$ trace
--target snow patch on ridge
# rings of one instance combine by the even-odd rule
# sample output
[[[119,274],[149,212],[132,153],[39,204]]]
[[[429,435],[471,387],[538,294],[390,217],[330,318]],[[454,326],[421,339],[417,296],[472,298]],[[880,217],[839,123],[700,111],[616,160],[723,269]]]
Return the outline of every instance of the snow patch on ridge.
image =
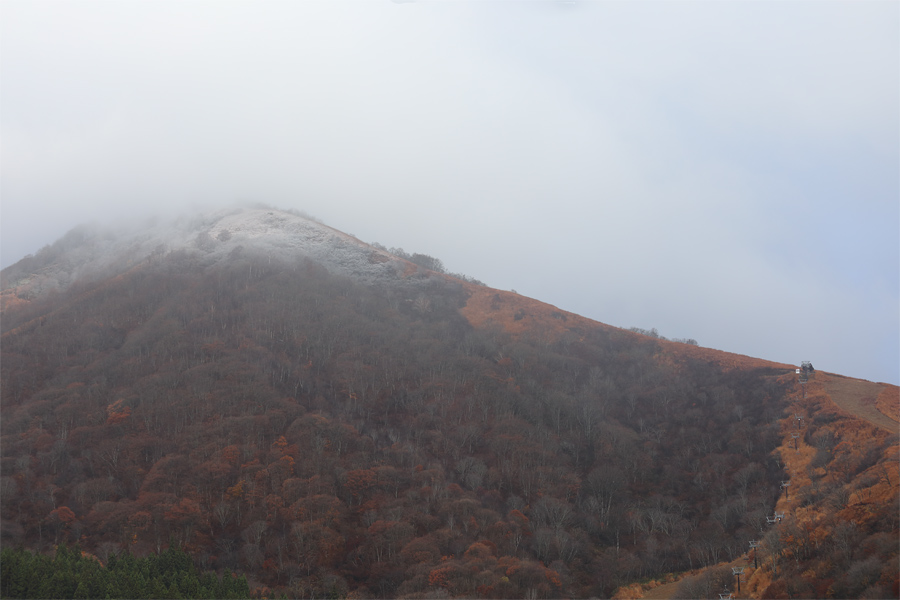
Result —
[[[237,248],[285,261],[311,259],[332,272],[350,276],[367,283],[398,279],[409,267],[409,263],[330,227],[300,215],[275,209],[242,207],[187,215],[172,220],[156,219],[137,223],[108,225],[88,225],[77,227],[51,246],[3,270],[0,285],[3,289],[15,288],[20,295],[35,296],[51,290],[63,290],[76,280],[117,275],[177,252],[208,266],[230,259]]]
[[[396,257],[322,224],[303,217],[282,211],[263,209],[245,209],[220,218],[210,229],[208,234],[217,241],[225,231],[231,236],[227,243],[231,246],[245,245],[267,252],[272,256],[288,260],[301,256],[311,258],[333,271],[353,276],[370,282],[386,278],[396,279],[402,269]],[[378,260],[373,260],[373,255],[381,256]]]

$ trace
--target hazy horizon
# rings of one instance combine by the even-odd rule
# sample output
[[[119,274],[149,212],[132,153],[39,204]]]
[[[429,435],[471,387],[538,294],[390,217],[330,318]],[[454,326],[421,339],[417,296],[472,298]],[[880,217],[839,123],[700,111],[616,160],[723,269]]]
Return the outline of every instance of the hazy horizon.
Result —
[[[0,264],[3,268],[53,242],[77,224],[251,201],[304,211],[359,239],[436,256],[451,270],[617,327],[655,328],[667,338],[694,338],[704,346],[796,365],[808,359],[820,370],[900,385],[900,4],[876,2],[680,2],[338,3],[10,2],[0,5],[0,232]]]

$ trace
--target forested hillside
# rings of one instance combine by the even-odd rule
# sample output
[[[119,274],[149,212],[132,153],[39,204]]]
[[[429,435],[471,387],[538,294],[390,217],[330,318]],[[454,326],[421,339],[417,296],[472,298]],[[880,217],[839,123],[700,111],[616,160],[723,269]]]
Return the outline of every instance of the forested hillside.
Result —
[[[735,559],[768,529],[786,469],[776,453],[797,377],[788,369],[761,362],[738,367],[708,360],[691,345],[681,355],[660,341],[553,311],[510,310],[509,294],[480,292],[476,319],[471,284],[415,267],[375,283],[332,272],[311,259],[278,257],[248,245],[215,263],[185,249],[162,252],[124,271],[74,282],[69,288],[17,300],[14,286],[5,290],[2,320],[2,547],[49,552],[56,544],[76,542],[103,561],[130,553],[140,557],[174,547],[190,554],[199,568],[245,573],[252,589],[294,596],[545,598],[607,596],[627,582]],[[896,521],[885,534],[896,540]],[[872,456],[890,446],[884,439]]]

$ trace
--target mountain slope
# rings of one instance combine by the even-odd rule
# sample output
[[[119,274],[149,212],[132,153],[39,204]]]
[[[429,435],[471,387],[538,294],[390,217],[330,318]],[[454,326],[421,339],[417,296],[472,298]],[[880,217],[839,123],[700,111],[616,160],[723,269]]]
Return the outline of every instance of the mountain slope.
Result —
[[[43,550],[62,540],[77,541],[101,558],[126,550],[140,555],[174,545],[189,551],[203,568],[242,570],[254,583],[301,597],[326,595],[536,597],[608,595],[620,585],[656,574],[714,564],[743,554],[747,540],[761,535],[778,499],[784,464],[772,453],[782,442],[782,420],[796,385],[792,367],[655,339],[594,322],[521,296],[468,283],[427,269],[297,215],[266,209],[242,209],[132,232],[83,231],[2,272],[2,455],[0,484],[3,542]]]
[[[826,392],[835,404],[859,418],[869,422],[888,432],[894,433],[898,432],[897,387],[826,374],[823,378]],[[893,402],[888,400],[888,396],[893,396]]]
[[[726,588],[735,591],[737,584],[732,568],[743,568],[741,590],[746,597],[838,597],[891,598],[900,594],[900,564],[896,551],[900,501],[897,465],[899,451],[896,429],[877,423],[887,417],[877,412],[873,423],[852,413],[853,408],[874,404],[874,396],[896,396],[897,387],[819,373],[808,383],[806,393],[797,388],[790,393],[791,406],[781,424],[782,442],[774,453],[783,464],[788,478],[774,510],[785,516],[757,538],[759,546],[735,560],[704,568],[675,582],[662,585],[632,585],[621,591],[631,597],[657,598],[712,597]]]

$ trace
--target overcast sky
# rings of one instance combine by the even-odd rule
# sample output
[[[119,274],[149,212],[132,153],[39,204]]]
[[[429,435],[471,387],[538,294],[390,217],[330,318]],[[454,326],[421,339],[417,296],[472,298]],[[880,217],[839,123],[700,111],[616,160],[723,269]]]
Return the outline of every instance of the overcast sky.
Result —
[[[892,1],[816,2],[583,2],[166,2],[4,2],[0,6],[0,258],[4,267],[52,242],[80,222],[252,200],[303,210],[360,239],[436,256],[448,268],[612,325],[658,329],[662,336],[696,338],[702,345],[789,363],[811,360],[817,369],[900,384],[900,3]]]

